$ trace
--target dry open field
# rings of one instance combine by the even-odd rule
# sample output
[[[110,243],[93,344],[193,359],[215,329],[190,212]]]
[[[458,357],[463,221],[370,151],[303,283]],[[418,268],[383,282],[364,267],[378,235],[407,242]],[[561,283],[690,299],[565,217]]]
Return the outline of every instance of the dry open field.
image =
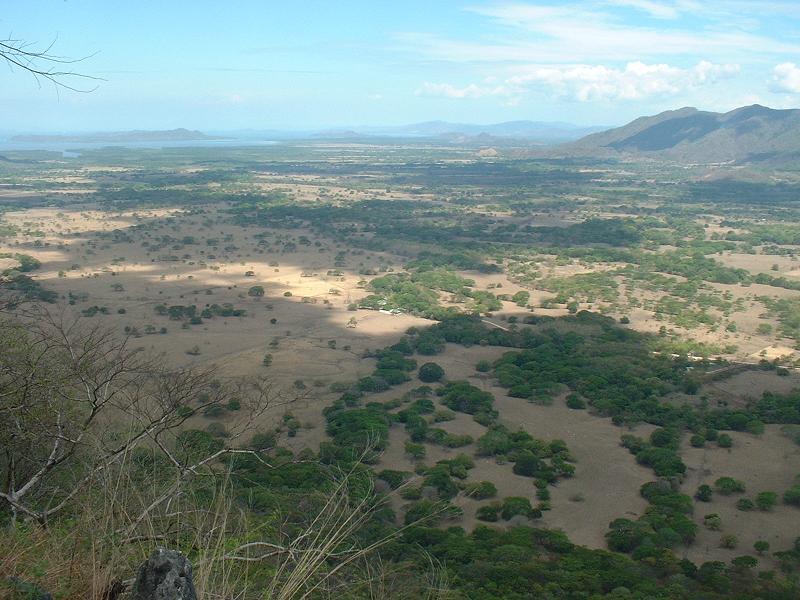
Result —
[[[405,258],[399,254],[359,250],[316,236],[308,229],[254,228],[230,224],[219,205],[205,205],[202,211],[147,209],[108,212],[90,203],[60,209],[38,208],[7,211],[2,220],[21,232],[0,246],[0,252],[23,252],[42,261],[36,279],[61,297],[52,309],[74,318],[93,305],[107,310],[85,320],[134,334],[131,343],[176,364],[214,368],[225,376],[268,375],[281,395],[299,398],[287,409],[303,424],[296,437],[283,439],[293,450],[314,449],[327,438],[322,410],[337,397],[328,386],[353,381],[372,372],[375,360],[362,358],[365,351],[384,347],[397,341],[409,327],[432,324],[428,320],[404,314],[347,309],[368,294],[363,273],[402,269]],[[588,411],[568,410],[561,396],[549,407],[508,396],[492,379],[474,370],[478,359],[496,360],[504,350],[493,347],[449,347],[436,358],[450,380],[465,379],[494,395],[500,423],[546,440],[564,439],[577,462],[575,477],[560,482],[552,491],[552,509],[540,520],[543,525],[565,531],[574,542],[596,548],[606,547],[604,536],[613,518],[640,516],[648,505],[637,490],[654,476],[618,443],[622,429]],[[784,491],[800,471],[800,449],[773,427],[760,437],[737,433],[733,450],[683,448],[689,474],[682,490],[690,495],[698,485],[731,473],[746,481],[749,495],[766,490]],[[740,540],[740,551],[719,549],[719,532],[700,531],[697,544],[684,552],[691,560],[727,560],[750,549],[755,539],[765,539],[782,548],[798,535],[798,510],[780,505],[770,513],[736,511],[734,498],[717,498],[702,509],[722,515],[724,532],[735,531]],[[755,331],[761,322],[778,323],[765,317],[756,296],[765,292],[791,297],[797,293],[754,285],[746,288],[714,283],[714,288],[743,300],[743,309],[733,314],[738,331],[701,329],[685,332],[700,342],[737,344],[736,357],[756,361],[762,356],[796,355],[791,343]],[[744,372],[706,385],[702,391],[741,403],[768,390],[784,393],[800,385],[799,376],[781,377],[765,372]],[[493,482],[500,497],[525,496],[535,503],[533,480],[513,474],[510,465],[479,457],[468,480]],[[226,304],[246,310],[244,317],[218,317],[187,326],[156,313],[155,306]],[[554,294],[534,288],[527,308],[507,302],[486,321],[503,328],[511,317],[567,314],[565,307],[540,308]],[[381,193],[376,187],[349,191],[308,175],[289,187],[303,201],[311,202],[322,193],[330,196],[355,194],[365,198]],[[777,263],[780,275],[797,276],[796,258],[726,254],[723,263],[761,273]],[[407,435],[395,424],[378,467],[414,472],[415,464],[402,450]],[[465,273],[479,289],[513,294],[527,288],[502,274]],[[617,312],[629,316],[631,328],[656,333],[664,324],[647,309],[637,308]],[[545,275],[562,277],[608,270],[608,265],[542,264]],[[479,437],[486,429],[462,413],[439,425],[447,431]],[[467,528],[475,527],[478,501],[458,496],[456,503],[465,513],[456,523]],[[454,451],[428,444],[426,464],[474,451],[474,444]],[[374,396],[374,400],[392,400],[420,384],[414,380]],[[287,181],[264,176],[253,185],[260,190],[286,189]],[[539,224],[563,226],[571,222],[563,215],[553,214],[540,218]],[[272,413],[253,429],[274,427],[283,415]],[[654,427],[640,424],[633,432],[645,438]],[[247,294],[252,286],[263,286],[263,298]],[[334,267],[337,254],[344,252],[346,267]],[[638,292],[640,300],[657,299],[656,293]],[[191,422],[202,427],[207,419],[198,415]],[[269,368],[261,363],[267,353],[273,357]],[[0,267],[13,266],[14,259],[4,259]],[[67,182],[78,185],[92,180],[72,179]],[[602,301],[583,308],[603,309]]]

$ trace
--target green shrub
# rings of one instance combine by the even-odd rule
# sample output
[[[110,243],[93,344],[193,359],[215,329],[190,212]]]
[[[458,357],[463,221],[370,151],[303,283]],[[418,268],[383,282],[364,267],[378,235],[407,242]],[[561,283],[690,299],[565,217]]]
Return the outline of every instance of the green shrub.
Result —
[[[658,477],[667,477],[679,475],[683,475],[686,470],[686,466],[683,462],[678,454],[674,450],[669,448],[649,447],[636,454],[636,460],[641,464],[652,468]]]
[[[409,478],[411,474],[407,472],[388,469],[385,469],[377,473],[377,477],[387,483],[393,489],[397,489]]]
[[[800,507],[800,485],[795,485],[783,494],[783,502],[787,504]]]
[[[277,439],[275,432],[260,432],[253,435],[248,445],[248,448],[254,450],[260,450],[271,449],[275,447]]]
[[[442,513],[442,508],[440,503],[427,500],[419,500],[407,508],[405,516],[405,524],[409,524],[417,522],[421,524],[431,525],[441,519]]]
[[[526,517],[530,517],[534,514],[533,509],[528,499],[523,497],[507,497],[502,501],[501,515],[504,520],[508,520],[517,515],[522,515]]]
[[[445,422],[452,421],[455,417],[455,413],[447,409],[436,410],[433,414],[433,422],[437,423],[441,422]]]
[[[579,394],[574,393],[570,393],[566,398],[566,404],[568,408],[578,410],[586,408],[586,402],[581,398]]]
[[[404,487],[400,493],[401,497],[406,500],[417,500],[421,498],[422,494],[422,490],[421,486],[411,486],[407,487]]]
[[[701,448],[705,446],[706,439],[703,435],[699,434],[693,434],[690,439],[690,446],[697,448]]]
[[[468,483],[464,489],[465,494],[470,497],[480,500],[495,497],[497,493],[497,488],[492,482],[484,481]]]
[[[381,450],[386,447],[388,440],[388,427],[389,419],[386,413],[382,410],[371,408],[345,410],[332,412],[327,415],[327,431],[337,445],[361,451],[369,445],[375,450]]]
[[[410,441],[406,441],[404,447],[405,452],[413,458],[418,459],[424,458],[426,454],[426,450],[424,444],[415,443]]]
[[[735,493],[741,493],[745,492],[745,486],[743,482],[730,477],[721,477],[716,480],[714,485],[717,491],[718,492],[723,495],[731,495]]]
[[[713,513],[704,516],[703,523],[706,528],[713,531],[717,531],[721,529],[722,523],[721,517],[717,513]]]
[[[449,408],[456,411],[469,414],[488,413],[494,413],[493,405],[494,399],[491,393],[482,390],[465,381],[457,381],[448,383],[436,392],[442,397],[442,403]]]
[[[757,540],[753,545],[754,548],[759,555],[762,555],[769,550],[770,546],[769,542],[762,540]]]
[[[707,502],[711,501],[713,495],[713,491],[711,487],[705,484],[699,486],[695,494],[695,499],[702,502]]]
[[[769,491],[764,491],[757,494],[755,501],[756,506],[762,511],[767,511],[772,510],[778,501],[778,497],[777,493]]]
[[[673,448],[677,447],[678,441],[678,435],[676,431],[663,428],[658,428],[651,433],[650,438],[650,443],[654,446],[661,448]]]
[[[494,522],[498,521],[501,508],[500,503],[493,503],[479,507],[476,512],[476,518],[479,520],[489,522]]]
[[[733,444],[733,441],[730,435],[726,434],[719,434],[717,441],[718,446],[722,448],[731,448]]]
[[[425,383],[432,383],[441,380],[445,373],[441,366],[433,362],[428,362],[421,366],[418,373],[418,378]]]
[[[181,432],[176,438],[176,447],[178,455],[187,462],[196,462],[217,452],[224,447],[223,441],[215,437],[210,432],[195,429],[191,429]]]
[[[476,371],[484,373],[490,371],[492,366],[490,361],[484,359],[477,362],[475,367]]]

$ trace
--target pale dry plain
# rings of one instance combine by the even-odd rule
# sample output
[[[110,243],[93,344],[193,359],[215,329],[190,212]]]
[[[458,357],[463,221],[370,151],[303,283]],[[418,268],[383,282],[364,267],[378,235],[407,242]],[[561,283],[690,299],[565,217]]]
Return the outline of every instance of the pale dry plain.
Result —
[[[213,366],[224,376],[268,375],[285,396],[301,396],[289,409],[303,424],[296,437],[283,439],[292,449],[315,448],[326,438],[321,410],[338,396],[329,391],[330,384],[351,382],[373,371],[374,360],[361,358],[365,350],[382,348],[398,340],[408,327],[431,324],[423,318],[347,308],[368,294],[360,270],[401,269],[404,259],[399,255],[358,250],[313,237],[310,231],[243,227],[230,224],[219,206],[208,206],[198,215],[175,210],[142,210],[107,213],[88,204],[67,209],[32,209],[5,213],[4,221],[31,233],[6,239],[0,251],[29,253],[43,263],[35,278],[62,297],[52,309],[76,316],[91,306],[106,307],[109,313],[86,318],[122,332],[126,326],[139,332],[130,342],[177,365]],[[653,479],[652,471],[637,465],[632,455],[618,444],[622,430],[589,412],[568,410],[560,397],[549,407],[510,397],[489,378],[474,371],[477,360],[499,358],[503,349],[478,347],[467,350],[450,345],[434,360],[444,367],[448,379],[465,379],[494,394],[501,424],[524,429],[540,439],[564,439],[577,461],[575,477],[559,483],[552,493],[552,507],[540,522],[545,526],[563,529],[573,541],[592,547],[605,547],[604,535],[611,519],[639,516],[647,505],[638,493],[640,485]],[[733,450],[684,448],[683,455],[690,469],[684,491],[691,494],[698,485],[732,473],[746,482],[749,496],[764,490],[784,491],[800,471],[800,448],[770,427],[764,435],[735,434]],[[786,547],[799,535],[800,511],[782,505],[769,513],[736,511],[734,498],[717,498],[706,508],[723,516],[723,532],[701,531],[696,544],[684,552],[693,560],[729,559],[750,551],[755,539],[767,539],[776,548]],[[753,301],[758,287],[721,286],[744,301],[745,309],[733,316],[739,327],[738,333],[697,331],[695,337],[715,342],[730,341],[739,345],[739,358],[757,357],[772,348],[794,352],[790,347],[756,332],[763,306]],[[469,480],[489,480],[498,487],[498,497],[527,496],[535,503],[533,480],[513,475],[510,464],[500,465],[489,459],[477,459]],[[156,305],[196,304],[200,306],[229,303],[248,312],[244,317],[217,317],[187,328],[155,312]],[[760,371],[713,383],[718,392],[742,399],[768,390],[785,391],[798,380]],[[414,471],[415,463],[402,451],[406,435],[399,424],[391,427],[389,447],[379,462],[382,468]],[[482,290],[501,284],[503,294],[525,289],[501,274],[464,273]],[[490,320],[503,328],[506,317],[536,313],[556,316],[566,314],[565,309],[524,309],[507,302]],[[486,429],[460,413],[440,427],[477,438]],[[631,327],[656,332],[662,324],[648,310],[630,310]],[[460,496],[455,502],[465,510],[457,524],[473,528],[478,502]],[[723,256],[728,263],[757,271],[767,265],[759,256]],[[475,451],[472,446],[452,451],[429,445],[426,463]],[[718,536],[730,530],[740,538],[739,549],[720,549]],[[375,400],[390,400],[420,384],[413,381],[376,396]],[[796,276],[796,263],[789,259],[777,261],[780,274]],[[194,243],[168,244],[154,251],[153,246],[166,234],[175,241],[190,236]],[[254,426],[259,430],[276,425],[282,415],[279,410]],[[313,242],[286,253],[282,244],[297,241],[304,235]],[[534,289],[530,305],[536,307],[552,294]],[[582,272],[583,266],[570,266],[553,272],[561,275]],[[346,267],[334,267],[336,253],[344,250]],[[247,295],[251,286],[263,286],[264,298]],[[645,437],[653,427],[642,425],[633,432]],[[266,353],[274,357],[270,367],[261,365]],[[194,426],[205,426],[209,420],[195,416]],[[207,239],[220,240],[214,248],[207,244]],[[78,299],[73,306],[67,302],[71,294]],[[127,234],[114,241],[112,232]],[[702,525],[703,513],[693,516]]]

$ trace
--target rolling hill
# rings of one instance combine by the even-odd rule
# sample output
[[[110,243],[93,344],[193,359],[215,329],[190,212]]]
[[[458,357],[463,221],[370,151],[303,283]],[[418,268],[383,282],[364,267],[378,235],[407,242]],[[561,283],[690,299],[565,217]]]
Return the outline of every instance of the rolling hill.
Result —
[[[702,111],[692,108],[683,108],[637,119],[624,126],[589,135],[577,141],[559,147],[555,153],[573,156],[641,156],[666,159],[687,163],[785,163],[800,160],[800,110],[777,110],[758,105],[752,105],[721,113]]]
[[[390,126],[350,126],[344,128],[300,131],[284,130],[232,132],[235,137],[251,138],[257,135],[271,139],[292,139],[301,138],[324,139],[349,139],[368,138],[434,140],[442,142],[459,144],[506,143],[521,145],[540,145],[570,142],[607,128],[582,126],[564,122],[546,122],[522,120],[490,124],[463,123],[436,120],[404,125]]]
[[[574,140],[603,129],[599,127],[585,127],[563,122],[545,122],[521,120],[484,125],[465,123],[456,123],[444,121],[430,121],[408,125],[386,130],[393,133],[402,135],[426,137],[443,136],[488,136],[506,138],[516,138],[533,139],[552,142]]]
[[[90,143],[152,142],[175,141],[190,141],[220,139],[205,134],[199,131],[189,130],[180,127],[179,129],[157,131],[139,130],[112,132],[101,132],[81,134],[30,134],[13,136],[10,141],[19,142],[49,142]]]

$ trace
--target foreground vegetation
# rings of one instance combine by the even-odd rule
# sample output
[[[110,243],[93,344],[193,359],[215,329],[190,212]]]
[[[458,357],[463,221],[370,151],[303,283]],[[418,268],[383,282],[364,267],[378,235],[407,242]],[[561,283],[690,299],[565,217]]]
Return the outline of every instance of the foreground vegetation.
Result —
[[[800,482],[755,489],[734,467],[702,485],[693,484],[692,452],[737,458],[742,435],[755,446],[772,434],[800,441],[800,397],[796,390],[724,395],[712,385],[737,372],[793,382],[799,286],[793,273],[797,247],[795,184],[726,186],[699,182],[666,166],[569,163],[516,158],[477,159],[469,149],[422,146],[373,149],[294,146],[229,150],[220,156],[199,148],[152,153],[110,149],[69,159],[42,153],[0,164],[1,180],[32,194],[4,204],[2,291],[10,298],[0,325],[0,527],[0,574],[3,594],[24,597],[26,581],[64,598],[112,598],[155,544],[178,548],[191,558],[202,597],[488,598],[796,598],[800,570],[800,531],[791,531],[800,502]],[[534,418],[563,408],[566,428],[583,418],[613,431],[613,444],[644,479],[631,489],[643,509],[617,513],[599,525],[605,534],[594,548],[582,546],[546,524],[567,486],[605,477],[609,490],[619,485],[609,474],[581,471],[582,442],[507,417],[509,402],[529,407]],[[736,522],[716,510],[728,498],[742,519],[776,516],[750,548],[740,542]],[[688,560],[705,534],[725,552],[726,560]],[[315,372],[311,364],[324,353],[335,367]],[[575,493],[567,501],[591,507],[596,498]],[[70,173],[91,171],[93,189]],[[40,215],[58,210],[55,226]],[[795,469],[795,456],[786,453],[786,469]]]
[[[674,410],[658,400],[669,388],[687,385],[685,362],[646,352],[648,340],[614,325],[609,319],[582,313],[564,322],[581,328],[560,334],[548,321],[511,333],[488,329],[475,318],[458,317],[412,335],[378,354],[375,374],[358,382],[326,411],[330,439],[315,453],[295,454],[279,444],[279,431],[249,431],[255,413],[275,408],[275,402],[256,381],[227,381],[199,372],[166,372],[126,351],[125,346],[95,329],[64,328],[52,321],[29,334],[12,320],[3,323],[3,340],[16,351],[3,357],[4,412],[15,417],[2,432],[5,450],[3,505],[4,569],[55,586],[63,597],[106,594],[153,542],[182,549],[196,562],[202,589],[237,593],[269,589],[275,598],[322,594],[346,584],[348,597],[371,597],[377,585],[392,597],[419,597],[424,592],[437,597],[505,598],[618,596],[636,598],[791,598],[798,592],[791,579],[768,570],[756,576],[757,557],[744,554],[730,565],[714,562],[698,565],[676,558],[670,549],[692,543],[697,526],[685,516],[694,511],[693,499],[679,490],[683,468],[675,443],[687,430],[722,443],[721,430],[755,426],[760,420],[799,424],[796,397],[767,396],[749,411],[696,411],[687,406]],[[548,510],[547,494],[537,508],[523,498],[486,503],[484,520],[523,518],[507,531],[480,526],[470,533],[445,524],[459,512],[449,501],[458,494],[492,495],[491,487],[465,484],[474,461],[467,454],[406,474],[370,469],[392,423],[403,423],[411,441],[451,444],[447,433],[442,439],[423,417],[436,411],[429,387],[400,402],[369,403],[369,394],[401,381],[393,375],[415,371],[413,348],[432,343],[495,344],[524,350],[508,353],[494,365],[496,377],[522,401],[549,402],[557,386],[566,386],[596,410],[624,421],[642,420],[662,425],[646,441],[623,435],[623,443],[659,477],[640,491],[651,507],[637,522],[622,517],[609,524],[609,549],[631,555],[576,547],[564,535],[526,524]],[[477,442],[478,454],[507,457],[516,473],[534,478],[540,491],[575,473],[568,447],[561,441],[542,441],[497,425],[491,396],[464,382],[447,382],[435,391],[442,406],[472,415],[487,431]],[[246,407],[238,426],[222,435],[182,426],[194,413],[230,405],[234,398]],[[109,431],[93,424],[107,412],[117,412],[142,426]],[[92,561],[94,577],[54,578],[75,562]],[[800,568],[800,548],[776,551],[786,574]],[[400,522],[386,501],[388,493],[411,499]],[[37,366],[23,385],[16,375],[35,357]],[[620,349],[598,356],[591,346],[597,342]],[[535,388],[526,383],[529,373],[537,382]],[[784,501],[796,502],[790,489]]]

